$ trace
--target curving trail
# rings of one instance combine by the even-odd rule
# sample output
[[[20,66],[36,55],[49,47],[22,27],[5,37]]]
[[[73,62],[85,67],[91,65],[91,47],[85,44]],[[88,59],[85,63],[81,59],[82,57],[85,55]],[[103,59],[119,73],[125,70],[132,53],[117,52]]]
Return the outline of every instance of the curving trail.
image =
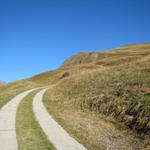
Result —
[[[33,91],[39,89],[37,88],[30,90],[24,92],[13,98],[13,99],[0,109],[0,150],[17,150],[18,148],[18,146],[16,136],[16,130],[15,126],[16,118],[16,114],[17,108],[19,104],[23,99],[24,97]]]
[[[47,136],[49,140],[53,143],[57,150],[87,150],[84,146],[79,143],[74,139],[58,124],[49,114],[44,106],[42,102],[42,99],[44,94],[48,88],[46,89],[45,89],[36,94],[33,101],[33,110],[35,114],[36,118],[40,125],[43,130]]]

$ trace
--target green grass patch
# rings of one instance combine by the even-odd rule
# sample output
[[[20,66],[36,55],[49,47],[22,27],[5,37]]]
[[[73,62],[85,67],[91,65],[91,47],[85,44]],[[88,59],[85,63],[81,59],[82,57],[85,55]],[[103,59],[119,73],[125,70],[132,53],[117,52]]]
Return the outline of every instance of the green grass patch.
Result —
[[[53,145],[50,142],[47,137],[42,130],[40,126],[36,120],[33,112],[32,105],[32,101],[34,96],[37,91],[35,92],[33,92],[26,97],[21,103],[19,107],[17,112],[16,127],[17,137],[19,148],[19,150],[53,150],[55,149]]]

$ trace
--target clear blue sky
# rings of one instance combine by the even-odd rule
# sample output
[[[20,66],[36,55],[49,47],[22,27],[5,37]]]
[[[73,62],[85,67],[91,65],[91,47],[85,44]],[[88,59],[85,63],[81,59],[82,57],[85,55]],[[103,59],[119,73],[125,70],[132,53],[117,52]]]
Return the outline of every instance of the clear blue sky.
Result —
[[[141,42],[146,42],[150,41],[150,0],[0,0],[0,80],[7,81],[7,82],[27,77],[45,71],[57,68],[65,59],[80,51],[85,51],[105,49],[109,49],[130,43]]]

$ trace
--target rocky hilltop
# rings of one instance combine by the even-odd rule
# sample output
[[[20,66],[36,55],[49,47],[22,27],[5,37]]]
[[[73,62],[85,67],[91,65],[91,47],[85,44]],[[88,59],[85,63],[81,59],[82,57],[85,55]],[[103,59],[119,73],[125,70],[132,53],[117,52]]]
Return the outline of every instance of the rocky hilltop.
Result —
[[[148,43],[133,44],[129,44],[121,47],[120,48],[116,48],[110,51],[111,50],[102,51],[88,52],[81,52],[69,58],[65,61],[61,67],[68,67],[85,63],[95,62],[104,60],[110,57],[110,58],[114,57],[114,59],[118,59],[122,57],[130,56],[131,59],[136,56],[136,57],[140,57],[142,54],[145,55],[148,53],[149,53],[150,47],[150,42],[146,42]]]

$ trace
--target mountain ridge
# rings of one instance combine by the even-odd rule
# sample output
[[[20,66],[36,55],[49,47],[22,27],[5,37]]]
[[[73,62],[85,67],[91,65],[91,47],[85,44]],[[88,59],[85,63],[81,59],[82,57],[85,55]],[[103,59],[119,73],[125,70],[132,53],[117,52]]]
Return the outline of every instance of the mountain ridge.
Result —
[[[106,57],[112,57],[110,56],[115,55],[115,51],[117,54],[119,51],[121,56],[127,55],[125,53],[129,52],[130,50],[130,55],[135,55],[135,54],[134,50],[135,51],[137,51],[141,49],[141,48],[144,49],[149,49],[150,47],[150,42],[145,42],[147,43],[137,43],[125,45],[118,48],[115,48],[111,50],[99,50],[91,52],[79,52],[78,54],[74,55],[66,60],[64,62],[61,66],[62,67],[67,67],[76,65],[86,63],[95,62],[100,60]],[[138,54],[136,54],[136,55],[140,55]]]

